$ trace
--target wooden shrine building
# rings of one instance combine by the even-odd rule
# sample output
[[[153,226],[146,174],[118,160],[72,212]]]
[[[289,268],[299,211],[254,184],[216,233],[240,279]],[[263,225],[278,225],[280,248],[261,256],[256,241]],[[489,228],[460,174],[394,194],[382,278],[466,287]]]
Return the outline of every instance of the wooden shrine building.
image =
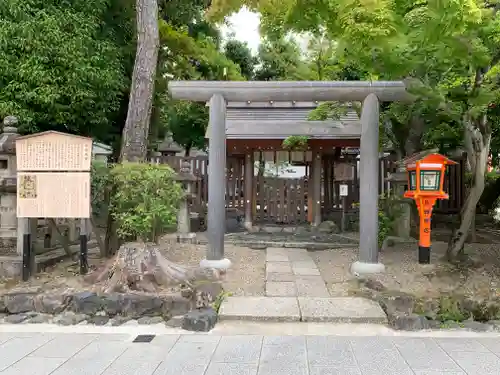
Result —
[[[245,212],[245,226],[249,229],[255,224],[267,223],[293,225],[309,222],[313,225],[319,225],[330,208],[339,208],[339,183],[347,184],[349,188],[350,204],[359,196],[356,158],[343,151],[347,148],[360,148],[361,125],[359,117],[354,109],[348,106],[345,114],[337,120],[315,121],[308,121],[309,114],[318,106],[319,102],[282,101],[281,102],[228,102],[226,114],[226,152],[227,158],[226,181],[226,208],[237,208]],[[284,149],[282,141],[291,136],[304,136],[308,138],[307,149],[302,151]],[[267,164],[278,170],[280,165],[293,172],[302,171],[302,175],[295,173],[261,173]],[[207,131],[207,138],[210,131],[210,127]]]

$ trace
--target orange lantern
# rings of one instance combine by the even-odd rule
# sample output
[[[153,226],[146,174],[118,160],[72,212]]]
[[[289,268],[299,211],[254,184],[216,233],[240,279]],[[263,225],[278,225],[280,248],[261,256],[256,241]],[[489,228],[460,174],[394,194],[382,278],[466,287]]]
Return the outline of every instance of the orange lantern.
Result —
[[[426,156],[413,158],[411,157],[407,159],[406,167],[408,175],[408,184],[409,190],[404,193],[404,197],[414,199],[419,213],[420,221],[419,245],[418,260],[420,264],[430,264],[431,234],[431,219],[433,207],[437,199],[448,199],[449,195],[443,191],[443,187],[444,177],[447,165],[458,164],[442,154],[433,153]]]

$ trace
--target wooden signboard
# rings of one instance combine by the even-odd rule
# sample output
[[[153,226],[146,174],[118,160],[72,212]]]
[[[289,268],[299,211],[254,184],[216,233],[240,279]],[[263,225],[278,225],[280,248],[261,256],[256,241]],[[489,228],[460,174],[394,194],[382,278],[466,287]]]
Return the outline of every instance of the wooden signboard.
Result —
[[[16,154],[18,171],[17,178],[17,216],[23,218],[90,218],[90,173],[92,154],[92,139],[53,131],[50,131],[16,138]]]

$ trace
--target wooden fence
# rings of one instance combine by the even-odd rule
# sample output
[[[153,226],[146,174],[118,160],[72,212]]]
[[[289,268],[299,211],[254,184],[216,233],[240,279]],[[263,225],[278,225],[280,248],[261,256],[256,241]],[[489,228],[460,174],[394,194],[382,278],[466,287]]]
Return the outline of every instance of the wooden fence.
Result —
[[[254,215],[256,221],[287,223],[302,223],[308,220],[308,209],[309,185],[308,181],[309,167],[306,167],[306,177],[298,178],[285,178],[262,176],[255,176],[253,189],[254,201]],[[324,159],[322,177],[322,196],[323,212],[340,209],[342,204],[342,198],[339,193],[341,184],[348,185],[348,195],[346,199],[346,207],[351,207],[353,203],[359,202],[359,181],[355,160],[353,166],[353,178],[346,180],[334,180],[333,161],[329,159]],[[177,156],[163,156],[152,159],[152,162],[169,164],[174,170],[179,171],[182,161],[186,160],[190,163],[192,172],[198,179],[193,185],[193,191],[195,198],[192,203],[192,211],[202,213],[206,212],[208,200],[208,158],[204,156],[185,157]],[[438,201],[434,212],[442,214],[455,214],[459,212],[465,199],[465,186],[464,182],[465,168],[465,159],[457,159],[458,164],[449,167],[444,180],[444,189],[450,194],[450,200]],[[226,207],[243,211],[245,206],[244,191],[244,157],[228,157],[226,172]],[[382,158],[380,167],[379,186],[380,193],[387,192],[391,186],[384,180],[389,172],[394,172],[396,167],[394,163]]]

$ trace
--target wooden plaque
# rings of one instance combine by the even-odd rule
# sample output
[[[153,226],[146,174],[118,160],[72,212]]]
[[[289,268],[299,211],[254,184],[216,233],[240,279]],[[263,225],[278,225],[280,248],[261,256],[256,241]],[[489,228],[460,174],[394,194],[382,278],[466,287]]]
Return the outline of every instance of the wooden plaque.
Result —
[[[25,218],[90,218],[90,172],[56,172],[52,173],[18,172],[17,181],[17,216]]]
[[[18,171],[90,171],[92,156],[92,139],[54,131],[49,131],[21,137],[16,139],[16,158]]]

